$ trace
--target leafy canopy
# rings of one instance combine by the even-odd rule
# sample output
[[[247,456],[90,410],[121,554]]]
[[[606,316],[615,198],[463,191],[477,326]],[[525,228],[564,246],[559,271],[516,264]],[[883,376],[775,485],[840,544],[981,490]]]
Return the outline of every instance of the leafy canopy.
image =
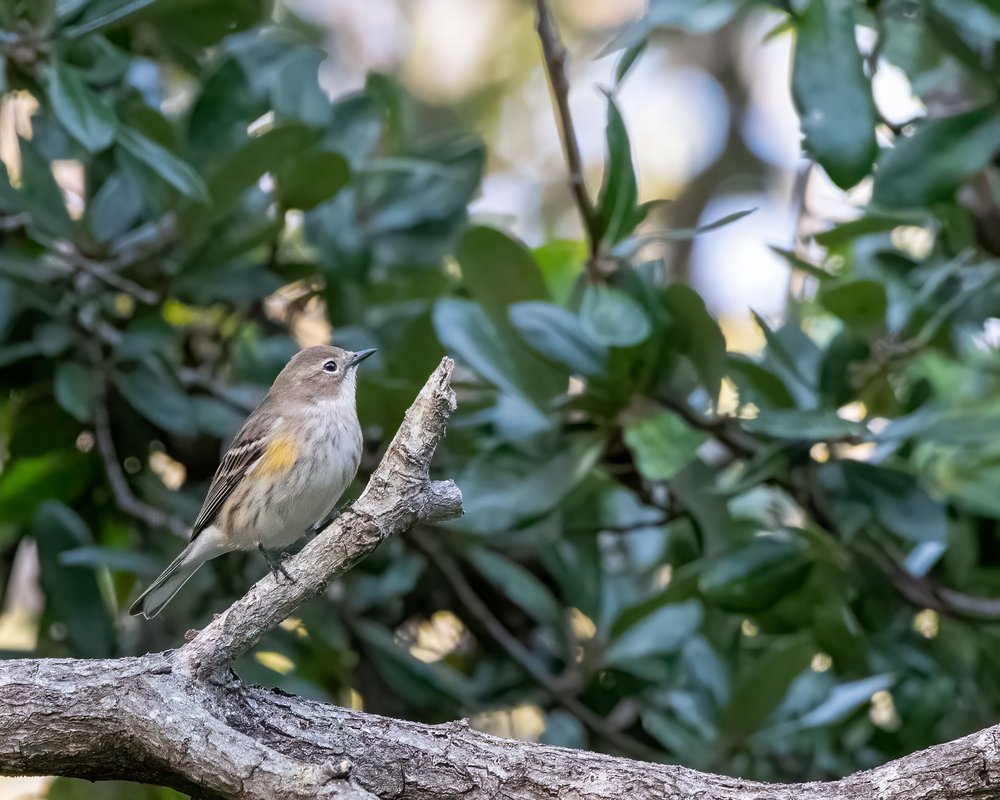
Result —
[[[621,80],[651,37],[720,37],[759,4],[783,13],[774,35],[795,34],[792,88],[809,156],[839,186],[872,185],[858,218],[817,235],[812,251],[782,252],[802,287],[780,325],[759,320],[766,346],[752,357],[728,351],[718,324],[695,291],[672,277],[670,245],[699,231],[662,229],[653,206],[640,204],[627,127],[609,94],[604,178],[593,198],[593,242],[548,241],[534,251],[501,229],[470,223],[467,212],[485,167],[484,145],[446,109],[422,107],[391,76],[372,74],[362,90],[330,100],[318,85],[319,31],[263,1],[14,0],[0,5],[0,78],[4,107],[29,117],[0,181],[0,587],[10,582],[15,554],[37,544],[44,609],[31,631],[37,655],[107,656],[169,646],[240,593],[262,565],[230,556],[206,568],[154,626],[124,622],[121,609],[181,545],[168,531],[191,521],[226,441],[297,345],[292,337],[331,322],[338,345],[380,349],[360,374],[361,413],[369,445],[358,487],[425,377],[445,351],[458,359],[462,402],[437,464],[463,488],[467,515],[457,523],[392,541],[265,642],[241,672],[285,689],[409,717],[438,720],[521,706],[538,709],[547,741],[677,759],[687,765],[766,778],[810,779],[843,774],[995,722],[998,708],[996,603],[1000,506],[1000,360],[995,339],[1000,297],[995,180],[1000,137],[995,56],[1000,17],[988,0],[786,0],[653,0],[645,16],[619,34]],[[871,96],[873,72],[900,68],[927,109],[926,119],[886,126]],[[469,592],[524,646],[521,654],[494,637]],[[555,697],[536,679],[539,669],[564,689]],[[859,50],[859,25],[876,47]]]

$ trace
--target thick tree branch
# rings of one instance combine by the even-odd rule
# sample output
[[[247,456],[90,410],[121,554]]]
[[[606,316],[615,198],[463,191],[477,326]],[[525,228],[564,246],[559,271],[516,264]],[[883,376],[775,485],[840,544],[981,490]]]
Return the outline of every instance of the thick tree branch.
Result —
[[[1000,786],[1000,725],[834,782],[779,785],[701,773],[678,766],[645,763],[593,753],[497,738],[473,730],[463,721],[434,726],[386,718],[250,687],[231,676],[218,684],[192,683],[171,669],[170,657],[157,654],[136,659],[16,661],[0,664],[0,773],[62,774],[93,779],[132,779],[160,783],[214,798],[381,798],[385,800],[539,800],[552,797],[595,800],[710,800],[985,800],[996,797]]]
[[[53,659],[0,661],[0,774],[53,774],[98,780],[125,779],[164,784],[208,799],[289,800],[340,798],[347,800],[460,800],[568,798],[575,800],[616,800],[626,794],[633,800],[980,800],[997,796],[1000,785],[1000,726],[901,759],[874,770],[829,783],[769,785],[663,765],[492,737],[471,729],[465,721],[435,726],[385,718],[245,685],[226,667],[265,633],[389,535],[418,522],[438,521],[460,514],[460,495],[453,483],[430,481],[427,468],[455,401],[449,384],[453,365],[446,359],[423,388],[360,500],[286,564],[296,583],[277,583],[269,576],[178,651],[112,660]]]

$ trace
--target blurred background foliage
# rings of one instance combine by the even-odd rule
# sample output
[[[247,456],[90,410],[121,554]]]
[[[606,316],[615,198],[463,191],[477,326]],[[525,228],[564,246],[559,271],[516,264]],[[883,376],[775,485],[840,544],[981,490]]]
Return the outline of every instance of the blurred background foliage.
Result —
[[[367,454],[351,496],[356,496],[425,377],[445,352],[457,358],[460,405],[435,466],[463,488],[466,517],[392,540],[266,640],[238,669],[248,679],[369,711],[435,722],[467,716],[481,730],[764,779],[808,780],[842,775],[997,722],[1000,646],[1000,448],[1000,215],[995,184],[1000,122],[996,93],[1000,16],[990,0],[682,0],[553,2],[552,14],[573,55],[568,73],[580,182],[571,195],[529,5],[515,0],[341,3],[226,0],[4,0],[0,8],[0,570],[2,656],[116,656],[175,646],[264,572],[259,558],[230,556],[211,563],[154,623],[124,617],[130,599],[178,551],[227,440],[297,346],[331,340],[345,348],[379,347],[359,375]],[[68,799],[94,789],[59,780],[29,789]],[[101,797],[165,797],[155,789],[105,785]]]

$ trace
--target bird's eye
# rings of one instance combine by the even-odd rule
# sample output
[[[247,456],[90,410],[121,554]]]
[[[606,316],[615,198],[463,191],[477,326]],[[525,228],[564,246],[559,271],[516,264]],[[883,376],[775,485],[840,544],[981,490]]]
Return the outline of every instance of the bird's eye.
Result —
[[[333,360],[327,360],[323,365],[323,371],[330,374],[337,372],[337,363]]]

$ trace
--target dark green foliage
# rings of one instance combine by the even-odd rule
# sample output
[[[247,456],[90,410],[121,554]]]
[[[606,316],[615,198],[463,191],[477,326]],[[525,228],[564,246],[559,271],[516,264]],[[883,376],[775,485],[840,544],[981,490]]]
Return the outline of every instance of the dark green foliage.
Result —
[[[809,154],[842,187],[873,177],[873,198],[856,219],[817,235],[812,255],[779,250],[804,285],[780,325],[758,318],[765,344],[754,357],[733,353],[703,299],[662,261],[640,261],[647,244],[682,241],[744,217],[745,211],[699,229],[658,230],[639,194],[629,134],[612,96],[607,103],[605,172],[593,205],[594,253],[579,241],[549,241],[533,251],[500,228],[468,223],[486,160],[485,147],[445,110],[421,107],[391,76],[372,74],[361,91],[330,100],[319,87],[317,31],[260,1],[0,3],[0,81],[8,99],[23,90],[39,101],[14,179],[0,172],[0,588],[8,586],[16,554],[37,543],[43,599],[37,653],[104,657],[173,646],[239,595],[265,568],[253,558],[225,557],[201,571],[160,620],[139,626],[121,616],[137,589],[182,546],[168,531],[191,523],[226,441],[297,346],[292,331],[325,316],[341,346],[380,348],[360,373],[360,410],[368,447],[355,495],[429,372],[446,352],[456,358],[460,405],[434,469],[462,486],[466,517],[390,541],[239,666],[245,677],[340,703],[360,695],[367,709],[437,722],[527,704],[541,708],[545,742],[610,750],[608,728],[666,760],[747,776],[804,780],[838,776],[995,722],[1000,705],[997,626],[978,598],[1000,593],[1000,355],[995,340],[1000,304],[995,163],[1000,145],[994,52],[1000,31],[993,3],[826,0],[770,2],[796,36],[793,87]],[[650,35],[691,36],[725,29],[752,0],[653,0],[645,17],[621,33],[621,81]],[[906,72],[930,117],[877,138],[869,53],[858,51],[855,23],[878,35],[882,58]],[[77,162],[84,174],[83,214],[70,214],[49,165],[55,160]],[[579,719],[537,679],[540,670],[605,723]],[[140,59],[157,77],[141,90],[125,76]],[[951,85],[961,87],[961,107],[935,102]],[[188,102],[160,105],[176,86],[181,75]],[[51,796],[77,797],[76,785],[58,782]],[[522,650],[494,634],[499,624]]]

